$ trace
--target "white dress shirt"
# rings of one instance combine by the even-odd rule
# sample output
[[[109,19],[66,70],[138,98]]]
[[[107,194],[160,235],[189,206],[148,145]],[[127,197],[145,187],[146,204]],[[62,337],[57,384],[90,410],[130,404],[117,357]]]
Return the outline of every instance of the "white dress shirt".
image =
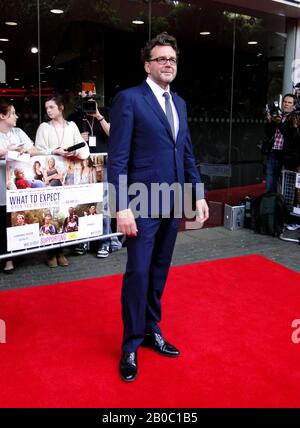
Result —
[[[165,105],[165,99],[163,95],[166,92],[168,92],[170,96],[170,102],[172,110],[174,121],[174,127],[176,139],[178,134],[179,126],[179,119],[178,114],[171,96],[170,89],[169,87],[168,90],[164,90],[156,83],[148,77],[147,76],[146,82],[150,87],[151,89],[158,101],[165,114],[166,114]]]

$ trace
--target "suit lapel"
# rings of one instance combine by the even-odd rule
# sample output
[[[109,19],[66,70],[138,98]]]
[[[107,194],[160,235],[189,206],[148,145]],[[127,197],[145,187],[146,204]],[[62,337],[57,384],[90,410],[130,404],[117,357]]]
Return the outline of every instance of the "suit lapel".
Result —
[[[161,107],[159,103],[148,84],[145,82],[141,85],[143,92],[143,93],[145,100],[149,105],[163,125],[167,128],[169,134],[173,141],[174,141],[171,128],[167,119],[166,115]]]

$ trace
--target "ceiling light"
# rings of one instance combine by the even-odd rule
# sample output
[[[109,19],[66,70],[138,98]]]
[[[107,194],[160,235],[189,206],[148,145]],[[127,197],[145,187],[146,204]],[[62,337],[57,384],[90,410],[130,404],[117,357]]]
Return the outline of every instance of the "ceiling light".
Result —
[[[249,41],[248,44],[251,45],[256,45],[259,43],[256,41]]]
[[[14,78],[15,81],[19,81],[21,79],[17,78]]]
[[[65,12],[63,10],[59,9],[51,9],[50,12],[54,14],[62,14]]]
[[[47,69],[51,68],[51,65],[49,65],[44,68]]]
[[[6,38],[0,38],[0,41],[7,42],[10,40]]]
[[[211,34],[211,32],[205,31],[204,31],[199,33],[201,34],[199,35],[206,36]]]
[[[1,50],[0,53],[1,54],[4,52]]]
[[[132,24],[139,25],[145,24],[144,23],[144,21],[140,20],[134,20],[133,19]]]
[[[300,6],[300,1],[298,0],[273,0],[273,1],[284,4],[291,6],[293,6],[299,8]]]
[[[64,67],[57,67],[57,70],[62,71],[64,70]]]
[[[38,53],[38,48],[36,47],[32,47],[31,50],[31,52],[35,54]]]
[[[4,23],[7,25],[10,26],[17,26],[18,25],[17,22],[10,21],[8,21]]]

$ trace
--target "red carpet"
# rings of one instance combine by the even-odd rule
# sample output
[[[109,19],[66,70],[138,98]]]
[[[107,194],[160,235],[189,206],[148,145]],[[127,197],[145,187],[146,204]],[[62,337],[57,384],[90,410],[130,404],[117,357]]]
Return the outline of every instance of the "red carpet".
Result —
[[[0,292],[0,319],[6,320],[7,343],[0,345],[0,407],[300,407],[300,345],[291,341],[292,321],[300,317],[300,275],[262,257],[255,255],[181,266],[172,269],[164,298],[164,319],[162,325],[166,337],[181,349],[183,355],[178,359],[164,358],[147,349],[139,349],[139,376],[135,383],[125,384],[120,380],[117,371],[121,330],[119,295],[121,275],[76,282]]]

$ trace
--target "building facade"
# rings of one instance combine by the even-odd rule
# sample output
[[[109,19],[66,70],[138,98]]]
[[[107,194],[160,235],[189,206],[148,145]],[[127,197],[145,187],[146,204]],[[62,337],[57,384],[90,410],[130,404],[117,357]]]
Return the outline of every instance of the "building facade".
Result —
[[[261,183],[264,175],[264,162],[258,146],[262,138],[266,104],[281,100],[282,94],[293,91],[293,84],[300,82],[300,40],[299,31],[300,5],[298,0],[283,1],[273,0],[231,0],[225,1],[197,0],[79,0],[27,1],[11,0],[0,5],[0,95],[12,98],[21,116],[19,124],[33,139],[38,125],[44,118],[44,98],[54,92],[64,93],[67,104],[67,114],[71,114],[79,103],[78,95],[84,82],[94,82],[101,107],[109,109],[113,97],[118,90],[137,84],[144,79],[143,66],[139,59],[141,49],[148,39],[160,32],[166,31],[177,37],[180,50],[178,76],[172,88],[187,100],[190,127],[196,156],[207,190],[218,189]]]

